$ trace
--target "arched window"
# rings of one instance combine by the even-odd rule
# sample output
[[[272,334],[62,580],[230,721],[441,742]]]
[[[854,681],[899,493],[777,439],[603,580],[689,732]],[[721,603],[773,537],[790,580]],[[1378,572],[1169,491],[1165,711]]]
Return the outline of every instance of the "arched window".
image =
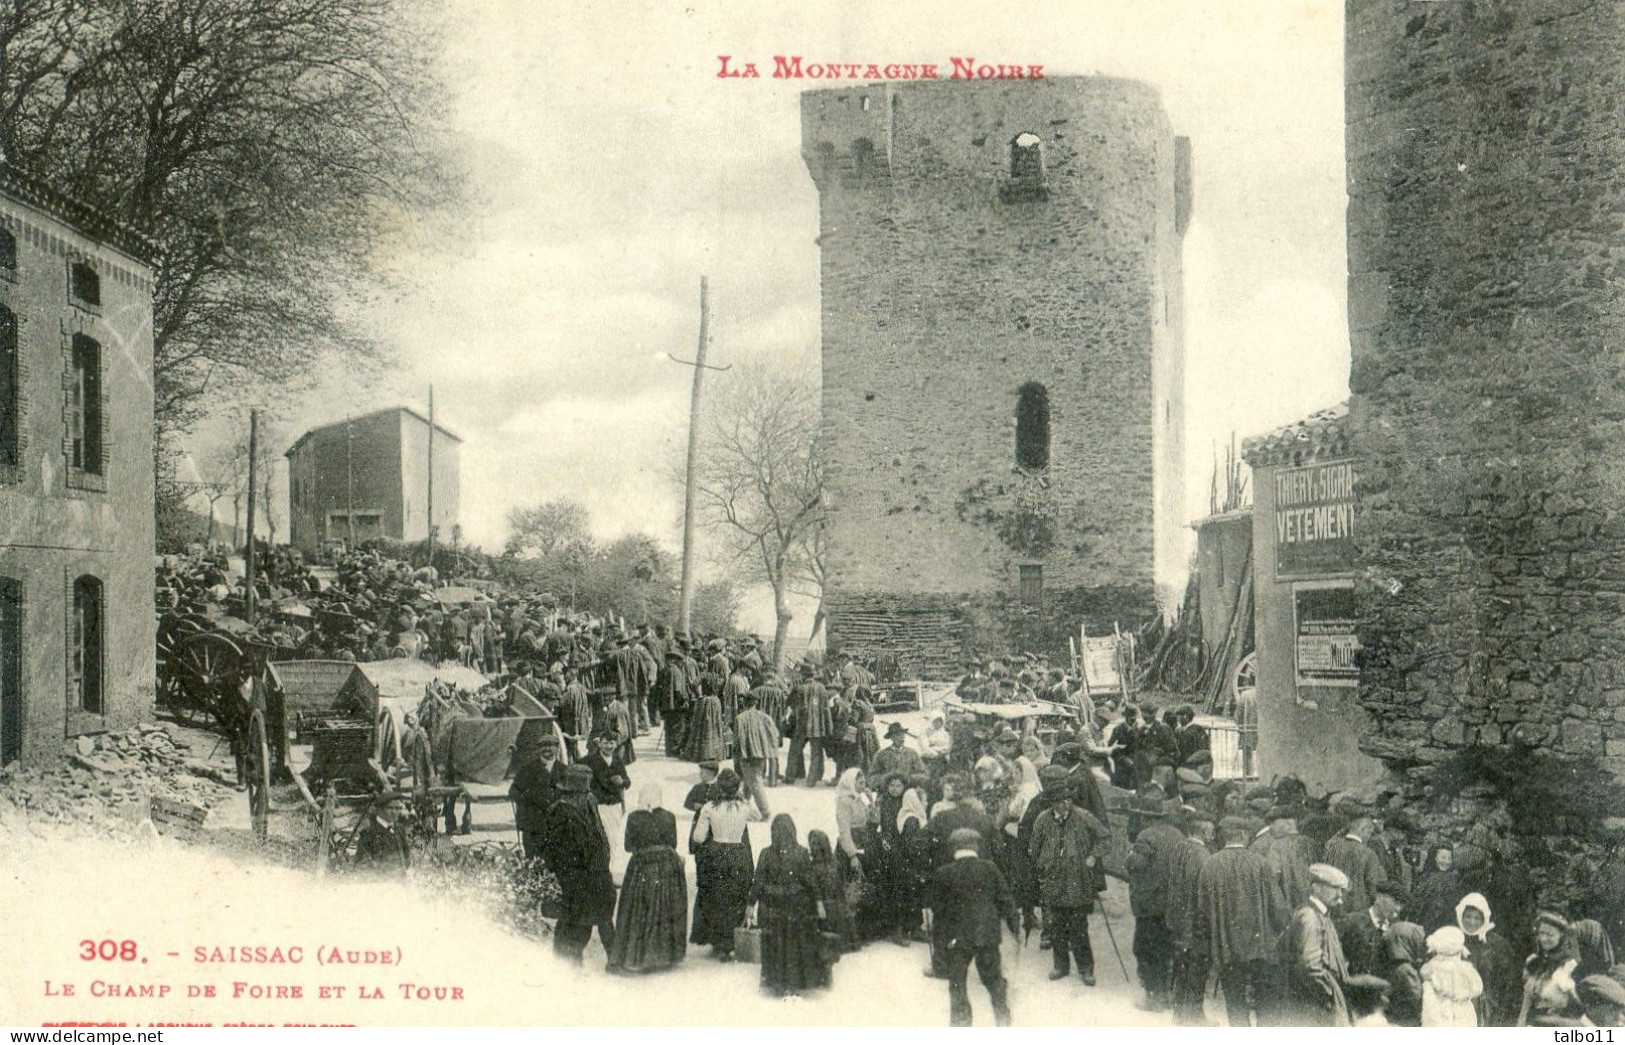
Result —
[[[103,687],[104,643],[105,620],[103,586],[99,579],[90,575],[82,575],[73,582],[69,643],[69,696],[76,710],[97,714],[105,714]]]
[[[1021,469],[1035,471],[1046,469],[1050,462],[1050,412],[1046,387],[1037,383],[1027,383],[1020,387],[1016,412],[1016,465]]]
[[[866,179],[876,174],[875,147],[872,141],[866,138],[857,138],[853,144],[854,175],[859,179]]]

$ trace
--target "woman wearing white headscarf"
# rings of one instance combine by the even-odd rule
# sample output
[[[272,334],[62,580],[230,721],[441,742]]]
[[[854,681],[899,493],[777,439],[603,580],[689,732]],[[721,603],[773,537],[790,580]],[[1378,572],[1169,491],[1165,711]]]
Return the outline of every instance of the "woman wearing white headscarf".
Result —
[[[838,835],[837,844],[838,865],[846,875],[855,875],[861,871],[860,861],[867,849],[867,835],[870,816],[870,800],[865,785],[864,772],[858,768],[849,768],[839,778],[835,794],[835,809]]]
[[[919,787],[909,787],[904,791],[896,819],[896,837],[898,845],[896,927],[898,935],[909,936],[924,939],[923,912],[925,906],[927,884],[934,869],[933,851],[934,839],[926,830],[928,815],[923,789]]]
[[[1470,893],[1459,901],[1455,909],[1457,927],[1465,934],[1466,959],[1478,972],[1483,984],[1483,992],[1476,1002],[1479,1026],[1509,1027],[1515,1025],[1522,991],[1521,974],[1516,953],[1496,928],[1487,899],[1481,893]]]

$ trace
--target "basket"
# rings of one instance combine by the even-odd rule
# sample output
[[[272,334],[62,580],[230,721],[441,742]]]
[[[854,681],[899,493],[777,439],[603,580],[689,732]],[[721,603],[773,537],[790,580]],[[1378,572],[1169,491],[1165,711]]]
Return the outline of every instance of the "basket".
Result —
[[[734,930],[734,949],[733,954],[736,961],[759,964],[761,960],[761,929],[752,927],[739,927]]]

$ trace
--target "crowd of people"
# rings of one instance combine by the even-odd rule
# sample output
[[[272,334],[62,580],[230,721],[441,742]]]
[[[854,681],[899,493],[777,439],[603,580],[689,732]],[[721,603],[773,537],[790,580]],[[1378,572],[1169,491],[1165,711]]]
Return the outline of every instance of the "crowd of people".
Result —
[[[951,1023],[971,1021],[968,970],[974,964],[1001,1025],[1012,1017],[999,950],[1003,933],[1051,951],[1051,979],[1096,983],[1090,923],[1111,872],[1127,879],[1134,922],[1132,952],[1146,1010],[1170,1010],[1176,1025],[1204,1024],[1205,998],[1216,984],[1230,1025],[1584,1026],[1617,1024],[1625,1007],[1625,976],[1603,923],[1542,906],[1509,825],[1486,822],[1418,852],[1415,825],[1359,796],[1312,796],[1294,777],[1266,785],[1214,779],[1208,737],[1191,708],[1092,700],[1080,680],[1031,656],[971,663],[956,689],[964,704],[1047,704],[1074,714],[1078,728],[1050,749],[1030,730],[932,713],[917,735],[898,722],[878,724],[876,682],[864,665],[843,656],[778,672],[753,636],[683,636],[661,625],[633,625],[562,612],[544,600],[500,592],[447,604],[435,572],[364,551],[340,561],[336,581],[322,586],[295,555],[271,559],[260,597],[309,604],[312,616],[271,626],[282,641],[325,655],[360,660],[406,656],[463,661],[519,689],[557,719],[558,734],[524,734],[510,787],[525,854],[557,877],[562,897],[553,947],[578,963],[596,931],[613,972],[642,974],[679,965],[692,945],[725,962],[750,947],[765,989],[784,996],[828,987],[840,955],[878,941],[929,947],[928,975],[947,980]],[[632,788],[635,741],[658,730],[665,755],[695,765],[681,820],[655,787]],[[242,596],[221,563],[204,557],[169,571],[174,605],[205,613]],[[799,831],[790,815],[775,811],[774,788],[831,786],[835,831]],[[769,822],[769,845],[753,852],[748,824]]]

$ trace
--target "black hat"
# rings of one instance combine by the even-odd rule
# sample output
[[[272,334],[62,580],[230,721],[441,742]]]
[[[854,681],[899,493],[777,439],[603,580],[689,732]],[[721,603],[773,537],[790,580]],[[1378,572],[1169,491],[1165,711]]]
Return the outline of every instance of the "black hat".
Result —
[[[899,722],[894,721],[889,725],[885,734],[885,739],[889,740],[898,736],[905,736],[910,735],[908,730]]]

